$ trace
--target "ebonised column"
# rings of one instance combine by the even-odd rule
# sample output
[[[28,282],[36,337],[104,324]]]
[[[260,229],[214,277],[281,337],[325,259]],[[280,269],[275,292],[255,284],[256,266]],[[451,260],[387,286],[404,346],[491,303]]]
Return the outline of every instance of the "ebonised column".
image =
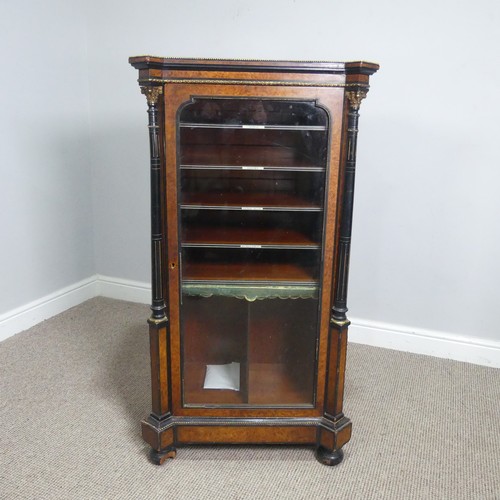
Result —
[[[150,328],[150,345],[152,361],[152,417],[159,420],[169,415],[168,352],[168,320],[166,312],[166,301],[164,295],[162,260],[164,254],[163,239],[162,203],[160,142],[158,116],[158,102],[163,90],[163,86],[143,86],[140,91],[146,95],[148,106],[148,121],[150,152],[151,211],[151,232],[152,292],[151,315],[148,321]]]
[[[348,105],[346,147],[343,189],[341,201],[341,216],[338,251],[335,266],[334,300],[330,322],[331,326],[328,356],[328,367],[326,385],[325,410],[322,424],[318,431],[318,445],[316,451],[316,459],[323,464],[331,466],[339,464],[343,458],[342,446],[350,439],[352,424],[343,414],[343,404],[347,342],[347,334],[349,323],[346,314],[347,310],[347,293],[351,237],[356,156],[359,110],[360,102],[366,95],[366,89],[358,89],[354,91],[346,91],[346,97]]]
[[[142,421],[142,431],[143,437],[152,447],[150,458],[156,464],[162,464],[166,458],[174,458],[176,451],[173,445],[173,430],[164,431],[163,426],[171,415],[170,400],[169,351],[169,336],[166,298],[164,296],[163,266],[164,244],[164,222],[162,216],[163,211],[160,139],[160,127],[158,121],[158,101],[163,92],[163,86],[141,86],[141,92],[147,97],[150,153],[151,211],[151,234],[152,290],[151,316],[148,320],[149,326],[151,365],[152,412],[148,418]]]
[[[338,326],[342,326],[348,323],[346,315],[347,311],[347,295],[350,253],[353,209],[356,157],[359,111],[361,100],[366,97],[367,89],[358,89],[351,91],[347,91],[346,96],[349,103],[348,116],[345,171],[344,176],[344,187],[342,197],[341,218],[339,240],[339,247],[336,265],[336,285],[334,291],[334,303],[332,311],[331,323]]]
[[[152,303],[151,307],[152,313],[151,317],[149,321],[154,324],[161,323],[168,321],[166,314],[166,303],[163,294],[162,266],[163,242],[163,237],[161,201],[161,168],[158,114],[158,99],[162,92],[162,86],[155,87],[141,87],[141,92],[146,95],[148,106],[148,120],[150,151],[150,162],[151,172],[150,176],[151,188],[151,240],[152,274]]]

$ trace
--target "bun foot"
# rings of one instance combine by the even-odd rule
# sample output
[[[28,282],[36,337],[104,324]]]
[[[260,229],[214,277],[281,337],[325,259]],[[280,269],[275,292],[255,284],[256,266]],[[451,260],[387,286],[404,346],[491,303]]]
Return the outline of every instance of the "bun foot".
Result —
[[[156,465],[162,465],[167,458],[175,458],[176,454],[176,448],[170,447],[163,450],[158,451],[151,448],[150,455],[150,460]]]
[[[317,460],[321,463],[325,465],[332,466],[338,465],[343,459],[343,452],[341,449],[337,450],[330,450],[320,445],[315,452],[315,456]]]

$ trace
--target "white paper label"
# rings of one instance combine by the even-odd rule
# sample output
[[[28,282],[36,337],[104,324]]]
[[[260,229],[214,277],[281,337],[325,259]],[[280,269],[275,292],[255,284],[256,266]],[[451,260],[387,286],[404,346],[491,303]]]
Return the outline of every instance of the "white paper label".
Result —
[[[240,389],[240,363],[236,362],[222,365],[207,365],[205,378],[203,388],[206,389],[227,389],[237,391]]]
[[[263,210],[263,207],[241,207],[242,210]]]
[[[241,243],[240,248],[262,248],[262,245],[256,244],[242,244]]]

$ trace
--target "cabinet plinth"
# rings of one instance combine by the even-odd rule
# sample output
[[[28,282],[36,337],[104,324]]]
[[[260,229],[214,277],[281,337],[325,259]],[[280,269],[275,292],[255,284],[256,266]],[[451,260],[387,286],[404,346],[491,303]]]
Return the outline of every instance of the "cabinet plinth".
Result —
[[[128,60],[139,72],[139,83],[148,105],[151,178],[152,315],[149,319],[152,387],[152,412],[142,423],[143,438],[152,446],[151,460],[158,465],[175,456],[178,446],[197,444],[294,444],[315,446],[317,460],[328,466],[342,462],[342,448],[351,437],[351,422],[343,413],[344,382],[347,342],[347,293],[359,108],[378,65],[372,63],[296,62],[175,59],[141,56]]]

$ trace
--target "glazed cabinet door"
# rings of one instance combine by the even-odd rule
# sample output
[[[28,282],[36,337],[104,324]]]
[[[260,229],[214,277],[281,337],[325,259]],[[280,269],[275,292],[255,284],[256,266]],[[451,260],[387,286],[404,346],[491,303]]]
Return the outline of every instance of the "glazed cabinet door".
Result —
[[[334,112],[308,89],[244,89],[227,86],[173,85],[165,93],[167,147],[167,197],[168,257],[171,267],[169,288],[172,328],[172,365],[175,407],[187,409],[315,409],[323,399],[328,315],[332,277],[331,269],[338,172],[338,154],[330,154],[332,142],[339,139],[341,113]],[[339,92],[338,100],[330,103],[338,112],[342,97]]]

